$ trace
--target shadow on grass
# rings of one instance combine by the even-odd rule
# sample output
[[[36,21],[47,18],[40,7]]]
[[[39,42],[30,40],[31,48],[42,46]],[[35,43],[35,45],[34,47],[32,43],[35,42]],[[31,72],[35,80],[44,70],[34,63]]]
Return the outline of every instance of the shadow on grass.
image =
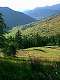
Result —
[[[33,49],[39,51],[46,53],[46,51],[41,49]]]
[[[21,60],[18,59],[18,61],[16,57],[15,59],[9,58],[11,59],[4,58],[0,58],[0,80],[60,80],[60,62],[53,62],[45,61],[31,60],[27,61]]]
[[[34,49],[30,50],[31,49],[27,50],[22,50],[25,51],[34,51],[32,50],[40,51],[46,53],[48,53],[44,50],[40,49]]]

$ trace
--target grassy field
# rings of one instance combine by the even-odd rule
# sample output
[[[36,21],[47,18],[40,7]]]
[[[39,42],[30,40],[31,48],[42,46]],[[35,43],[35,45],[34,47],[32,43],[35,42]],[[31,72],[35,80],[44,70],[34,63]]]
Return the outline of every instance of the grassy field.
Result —
[[[1,57],[0,58],[0,80],[60,80],[60,47],[49,46],[47,47],[38,47],[30,48],[22,50],[17,51],[16,56],[17,57],[7,57],[9,56],[3,57],[5,56]]]
[[[30,48],[18,51],[17,54],[18,57],[25,57],[29,59],[29,58],[34,59],[42,60],[45,61],[45,60],[50,61],[60,61],[60,47],[56,47],[52,46],[53,47],[48,46],[46,47],[38,47]]]

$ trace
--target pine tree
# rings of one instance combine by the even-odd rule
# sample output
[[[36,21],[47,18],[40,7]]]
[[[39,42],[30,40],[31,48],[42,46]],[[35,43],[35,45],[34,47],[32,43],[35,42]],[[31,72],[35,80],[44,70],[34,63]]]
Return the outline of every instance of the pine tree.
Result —
[[[19,49],[23,48],[22,41],[22,36],[21,31],[18,30],[15,36],[15,40],[17,48],[18,49]]]
[[[1,48],[4,46],[4,42],[5,38],[3,34],[4,34],[6,26],[6,25],[4,21],[3,16],[0,12],[0,48]]]
[[[5,22],[4,21],[3,16],[0,12],[0,35],[4,33],[6,26]]]

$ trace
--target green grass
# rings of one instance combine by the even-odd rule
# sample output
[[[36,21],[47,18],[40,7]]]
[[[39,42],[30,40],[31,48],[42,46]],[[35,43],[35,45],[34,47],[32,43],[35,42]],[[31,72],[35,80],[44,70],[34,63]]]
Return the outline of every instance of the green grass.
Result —
[[[48,79],[52,80],[50,79],[55,80],[60,80],[60,62],[48,62],[44,61],[46,62],[39,61],[41,62],[35,61],[34,61],[33,65],[32,63],[27,61],[28,62],[24,61],[20,61],[18,58],[18,60],[14,59],[9,58],[11,59],[4,58],[0,58],[0,80],[50,80]],[[43,64],[44,63],[46,64]]]
[[[23,57],[30,58],[28,57],[35,59],[33,58],[41,60],[56,61],[60,61],[60,47],[54,46],[56,47],[52,46],[48,46],[46,47],[38,47],[30,48],[18,51],[17,54],[18,57]]]
[[[27,78],[30,72],[29,65],[26,64],[28,63],[24,63],[23,61],[23,63],[18,60],[14,59],[9,58],[11,59],[5,58],[0,58],[0,80],[24,80],[24,76],[25,78],[27,75]],[[26,73],[28,74],[25,74]]]
[[[30,48],[18,51],[17,52],[16,57],[10,57],[6,56],[0,57],[0,80],[60,80],[60,47],[56,47],[52,46],[54,47],[49,46],[47,47],[38,47]]]

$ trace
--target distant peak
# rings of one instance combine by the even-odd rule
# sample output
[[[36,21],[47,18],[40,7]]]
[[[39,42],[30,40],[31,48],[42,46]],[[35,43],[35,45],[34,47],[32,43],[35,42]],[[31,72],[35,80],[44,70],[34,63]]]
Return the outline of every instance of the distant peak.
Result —
[[[8,7],[0,7],[1,8],[10,8]]]

